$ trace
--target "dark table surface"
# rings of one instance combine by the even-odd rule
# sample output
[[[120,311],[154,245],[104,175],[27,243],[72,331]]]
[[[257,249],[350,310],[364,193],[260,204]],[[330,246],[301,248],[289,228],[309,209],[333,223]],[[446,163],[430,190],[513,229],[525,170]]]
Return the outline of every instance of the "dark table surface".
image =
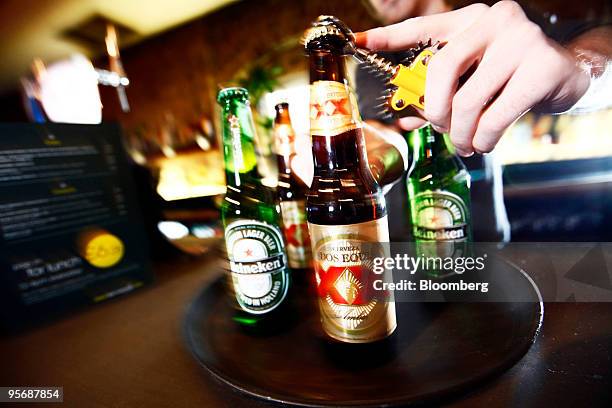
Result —
[[[0,386],[64,386],[64,407],[264,407],[266,403],[243,396],[212,380],[194,360],[184,345],[181,328],[187,307],[199,291],[218,276],[219,262],[215,257],[185,258],[156,264],[157,281],[154,285],[125,297],[75,313],[65,318],[20,334],[0,339]],[[458,407],[491,406],[544,407],[611,406],[612,396],[612,303],[547,303],[545,307],[544,324],[536,342],[523,359],[507,372],[464,395],[445,401],[448,406]]]

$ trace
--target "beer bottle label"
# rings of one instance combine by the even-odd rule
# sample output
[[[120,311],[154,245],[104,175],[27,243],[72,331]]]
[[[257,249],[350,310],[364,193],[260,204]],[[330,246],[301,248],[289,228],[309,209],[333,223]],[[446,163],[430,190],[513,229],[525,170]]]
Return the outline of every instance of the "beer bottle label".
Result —
[[[292,156],[295,152],[295,135],[293,130],[290,125],[281,123],[274,126],[274,141],[275,153],[282,156]]]
[[[326,136],[334,136],[356,128],[357,124],[354,119],[350,93],[346,85],[335,81],[316,81],[310,85],[310,121],[311,135]]]
[[[311,251],[305,207],[305,200],[299,201],[286,201],[280,202],[283,222],[283,228],[287,246],[286,246],[289,263],[290,268],[307,268],[311,266]]]
[[[413,221],[413,231],[415,240],[428,241],[463,241],[468,239],[468,226],[467,222],[468,210],[466,205],[462,198],[457,195],[447,191],[425,191],[415,195],[411,203],[414,209],[415,218]]]
[[[386,298],[382,298],[379,293],[373,290],[373,280],[378,279],[391,279],[372,272],[373,258],[386,256],[388,252],[383,245],[389,240],[387,216],[377,220],[356,224],[329,226],[309,223],[309,228],[312,239],[314,266],[323,326],[327,334],[336,339],[347,342],[369,342],[384,338],[394,331],[396,324],[395,307],[391,293]]]
[[[245,311],[255,314],[262,314],[270,311],[277,307],[287,295],[289,280],[286,264],[283,243],[279,229],[269,224],[253,220],[238,220],[227,225],[225,232],[226,245],[230,263],[230,268],[233,286],[238,304]]]

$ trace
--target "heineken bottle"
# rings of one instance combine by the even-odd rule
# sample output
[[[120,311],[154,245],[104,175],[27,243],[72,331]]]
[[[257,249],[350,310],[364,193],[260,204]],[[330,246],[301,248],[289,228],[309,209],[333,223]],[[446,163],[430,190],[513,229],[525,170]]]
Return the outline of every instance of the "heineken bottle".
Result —
[[[279,316],[285,308],[290,282],[290,275],[280,226],[280,216],[274,193],[261,183],[261,177],[257,170],[254,140],[254,124],[246,90],[242,88],[227,88],[220,91],[217,99],[222,109],[223,144],[227,189],[226,195],[221,208],[231,280],[238,308],[235,320],[246,326],[257,326],[266,321],[270,321],[271,316]]]
[[[407,184],[412,231],[418,256],[466,256],[467,245],[471,240],[470,209],[470,176],[461,160],[449,147],[449,142],[446,135],[437,132],[429,125],[411,132],[409,143],[413,151],[412,165],[408,173]],[[436,275],[437,271],[429,271]]]

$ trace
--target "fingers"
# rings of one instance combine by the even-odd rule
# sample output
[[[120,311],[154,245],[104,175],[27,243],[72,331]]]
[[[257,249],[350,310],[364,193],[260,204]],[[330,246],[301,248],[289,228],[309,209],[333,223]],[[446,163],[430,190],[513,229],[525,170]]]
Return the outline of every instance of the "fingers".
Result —
[[[515,72],[524,56],[523,40],[527,40],[527,36],[515,31],[494,41],[486,50],[475,71],[452,97],[452,102],[446,105],[450,109],[448,113],[453,112],[450,118],[450,138],[460,155],[470,155],[473,151],[472,137],[475,133],[481,115],[486,106],[500,91]],[[447,118],[442,116],[441,123],[446,123]]]
[[[535,68],[541,62],[537,60],[528,60],[518,67],[500,94],[482,114],[478,123],[472,142],[473,150],[482,153],[491,152],[506,129],[539,101],[552,91],[557,82],[553,79],[557,74],[557,67],[553,64],[539,71]]]
[[[495,146],[506,129],[529,110],[543,101],[547,101],[552,95],[559,94],[559,89],[572,82],[572,76],[575,71],[575,63],[564,53],[559,51],[534,23],[528,23],[522,27],[522,36],[520,43],[532,44],[519,58],[520,62],[518,67],[497,97],[484,111],[481,115],[472,141],[472,145],[475,151],[483,153],[490,152]]]
[[[439,39],[448,39],[455,33],[463,30],[489,8],[483,4],[474,4],[469,6],[446,13],[408,19],[402,22],[384,27],[380,27],[361,33],[355,33],[355,42],[357,46],[375,50],[387,50],[394,51],[406,49],[421,41],[426,41],[430,38]]]
[[[477,25],[473,25],[450,42],[430,59],[427,72],[425,94],[425,116],[438,131],[447,132],[450,126],[451,112],[451,103],[456,92],[460,77],[473,66],[475,62],[481,59],[489,42],[490,36]]]
[[[413,116],[409,116],[407,117],[401,118],[397,121],[399,125],[402,130],[409,131],[423,127],[427,122],[426,120],[419,117]]]
[[[420,41],[424,41],[432,37],[439,40],[447,40],[447,44],[430,59],[427,70],[424,117],[439,131],[449,131],[451,140],[461,155],[468,156],[475,151],[483,153],[491,151],[507,127],[532,108],[548,112],[560,112],[572,105],[588,88],[589,78],[576,65],[575,59],[563,48],[547,38],[537,26],[528,20],[520,6],[514,1],[501,1],[490,7],[478,4],[452,12],[407,20],[401,23],[360,33],[356,37],[357,45],[375,49],[395,50],[407,48]],[[413,129],[422,124],[417,118],[406,118],[399,123],[402,128]],[[460,88],[460,79],[470,76]]]
[[[512,2],[499,2],[465,31],[449,41],[448,45],[432,58],[429,64],[425,100],[425,117],[440,131],[450,131],[450,138],[460,155],[468,156],[475,152],[486,153],[492,150],[505,130],[528,110],[554,92],[567,78],[563,71],[568,65],[559,51],[554,48],[536,25],[528,21],[519,6]],[[457,90],[458,79],[475,61],[478,65],[465,83]],[[511,31],[506,28],[512,26]]]

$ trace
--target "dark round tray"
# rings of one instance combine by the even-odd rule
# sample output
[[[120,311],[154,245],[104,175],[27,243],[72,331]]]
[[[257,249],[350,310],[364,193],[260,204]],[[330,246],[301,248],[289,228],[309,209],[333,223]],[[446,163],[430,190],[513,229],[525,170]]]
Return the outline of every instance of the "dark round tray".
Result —
[[[398,328],[381,353],[329,344],[321,333],[318,312],[307,299],[298,303],[297,321],[286,330],[266,335],[247,334],[232,319],[235,311],[222,278],[202,290],[189,308],[184,327],[187,345],[200,364],[220,381],[246,394],[271,401],[304,406],[366,406],[401,405],[436,400],[469,390],[481,382],[509,368],[523,356],[537,336],[543,317],[543,309],[538,290],[524,272],[504,261],[496,265],[496,271],[511,288],[522,292],[521,298],[532,300],[519,302],[443,303],[397,302]]]

